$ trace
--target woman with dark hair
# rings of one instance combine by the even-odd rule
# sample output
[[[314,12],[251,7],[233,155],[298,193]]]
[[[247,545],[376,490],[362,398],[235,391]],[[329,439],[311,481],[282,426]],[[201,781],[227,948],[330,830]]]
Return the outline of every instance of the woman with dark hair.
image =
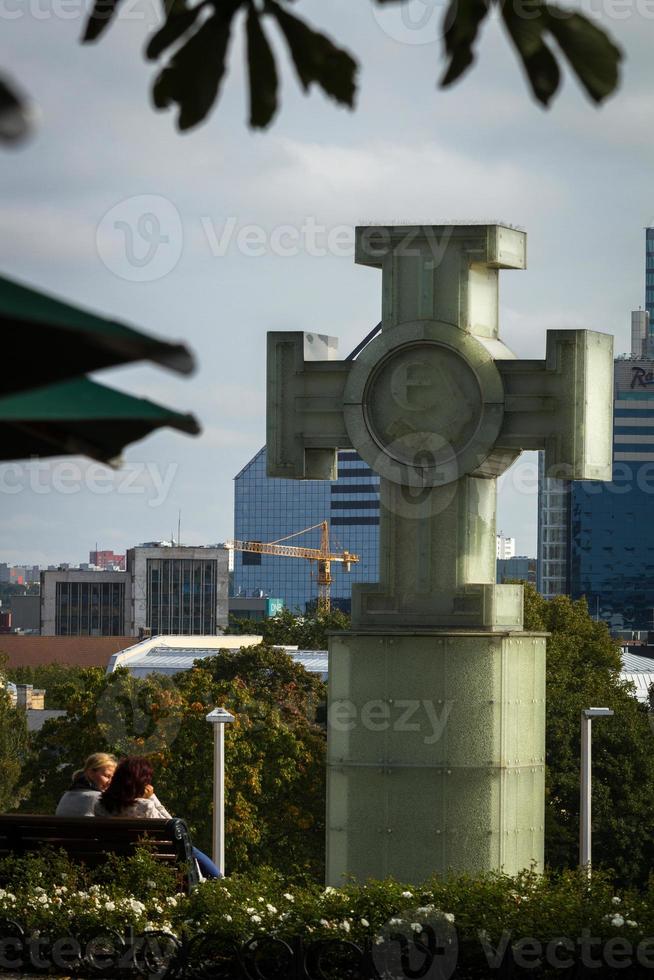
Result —
[[[171,815],[159,801],[156,796],[152,785],[153,770],[146,758],[134,756],[123,759],[116,768],[112,781],[102,794],[95,806],[95,815],[99,817],[109,817],[171,819]]]
[[[100,817],[172,819],[171,815],[156,797],[152,783],[153,768],[145,757],[132,756],[122,760],[117,767],[110,785],[104,791],[95,806],[95,816]],[[202,876],[206,878],[216,878],[223,876],[212,861],[203,853],[193,846],[193,852]]]

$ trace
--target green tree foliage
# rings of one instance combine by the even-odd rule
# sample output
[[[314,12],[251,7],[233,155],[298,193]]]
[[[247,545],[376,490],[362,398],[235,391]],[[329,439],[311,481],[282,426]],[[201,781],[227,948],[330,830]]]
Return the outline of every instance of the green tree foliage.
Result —
[[[654,736],[648,711],[635,699],[631,685],[620,680],[620,649],[610,636],[606,625],[590,618],[585,600],[571,601],[567,596],[545,601],[531,586],[525,589],[525,629],[548,631],[547,656],[546,787],[546,862],[554,868],[573,867],[578,861],[580,765],[580,712],[588,706],[605,706],[614,709],[615,717],[593,722],[593,863],[613,868],[621,882],[644,882],[654,861],[654,820],[652,804],[654,797]]]
[[[172,0],[163,3],[162,22],[149,39],[145,54],[150,61],[164,60],[153,82],[152,99],[157,110],[177,106],[179,129],[188,130],[204,120],[219,96],[226,71],[229,52],[237,28],[244,28],[250,125],[253,129],[268,127],[279,108],[279,77],[277,47],[280,41],[287,52],[301,87],[307,93],[314,85],[339,104],[353,109],[357,92],[358,62],[348,51],[291,11],[299,5],[291,0]],[[451,0],[443,18],[443,40],[446,68],[440,83],[445,88],[461,77],[472,65],[481,25],[496,8],[536,100],[547,106],[560,86],[561,71],[556,53],[558,48],[589,98],[599,104],[618,86],[621,52],[606,33],[582,13],[540,0]],[[85,42],[96,41],[120,10],[120,0],[96,0],[82,37]],[[379,6],[404,3],[409,0],[372,0]]]
[[[124,668],[105,676],[88,675],[85,689],[75,691],[67,704],[67,717],[48,722],[34,738],[32,755],[23,771],[24,791],[29,794],[21,808],[27,812],[52,813],[73,772],[92,751],[147,755],[154,763],[156,792],[169,811],[187,819],[196,844],[210,851],[213,780],[213,737],[206,715],[214,706],[224,706],[237,717],[225,735],[226,821],[226,858],[230,870],[244,870],[252,863],[263,863],[295,875],[322,876],[324,857],[325,730],[313,719],[326,696],[324,684],[282,652],[265,646],[223,652],[220,656],[196,662],[195,667],[172,678],[155,675],[142,679],[132,677]]]
[[[47,709],[66,710],[75,695],[84,691],[90,679],[100,679],[104,673],[104,669],[97,667],[85,667],[55,663],[30,666],[20,666],[7,669],[6,674],[9,681],[18,684],[31,684],[34,688],[46,690],[45,705]]]
[[[338,610],[333,610],[327,614],[316,614],[312,616],[297,616],[288,609],[284,609],[275,616],[264,620],[230,619],[229,632],[239,634],[261,635],[265,644],[294,646],[306,650],[326,650],[328,646],[328,637],[330,632],[350,629],[350,617]]]
[[[28,737],[25,713],[12,705],[4,687],[6,676],[6,659],[0,654],[0,681],[3,685],[0,689],[0,813],[15,808],[20,800],[21,771],[27,757],[28,745]]]

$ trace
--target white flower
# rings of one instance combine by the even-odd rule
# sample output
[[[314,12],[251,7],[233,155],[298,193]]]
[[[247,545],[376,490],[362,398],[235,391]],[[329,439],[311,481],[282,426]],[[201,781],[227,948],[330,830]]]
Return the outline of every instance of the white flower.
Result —
[[[350,924],[348,920],[344,920],[339,924],[339,928],[348,933],[350,932]]]
[[[621,904],[621,898],[618,896],[613,896],[612,899],[612,904],[617,905]]]
[[[326,919],[322,918],[319,920],[319,924],[324,927],[328,927],[329,926],[329,922]]]
[[[615,914],[611,920],[611,925],[618,928],[623,926],[625,921],[623,917],[619,914]]]
[[[251,921],[256,924],[260,924],[262,920],[260,916],[256,914],[252,914],[254,915],[251,915]]]
[[[412,924],[411,922],[411,927],[412,931],[418,933],[422,932],[423,928],[422,924],[418,922],[413,922]]]
[[[265,901],[266,900],[262,897],[258,897],[258,902],[260,903],[264,903]]]
[[[273,914],[277,913],[277,908],[272,905],[273,904],[267,903],[266,908],[269,913]]]
[[[444,913],[444,919],[450,923],[454,923],[455,919],[455,917],[453,913]]]
[[[34,890],[36,894],[43,894],[45,893],[45,889],[41,886],[37,886]]]
[[[246,907],[245,911],[246,911],[247,914],[253,914],[256,912],[256,908],[252,907]]]
[[[363,926],[367,928],[370,924],[368,920],[366,918],[362,918],[360,921]]]
[[[413,893],[409,891],[404,891],[401,893],[401,897],[409,899],[413,897]]]
[[[428,915],[433,912],[434,912],[435,908],[434,904],[430,904],[425,906],[420,907],[416,910],[418,915]]]
[[[626,920],[626,925],[632,927],[637,927],[638,923],[632,920]]]
[[[105,902],[104,908],[108,911],[114,911],[116,906],[114,902],[112,901],[109,901]]]
[[[224,917],[225,920],[229,922],[232,922],[233,920],[231,915],[229,914],[225,914]]]
[[[177,899],[173,896],[167,896],[165,900],[168,905],[171,906],[175,907],[177,904]]]
[[[284,893],[283,896],[286,900],[290,902],[294,902],[294,897],[292,894],[288,893]]]
[[[327,886],[323,891],[323,895],[328,895],[337,893],[335,888],[331,886]]]
[[[41,894],[40,896],[39,894],[37,901],[42,904],[46,905],[50,903],[50,901],[47,895],[45,894]]]
[[[389,921],[389,925],[394,926],[400,925],[405,921],[401,918],[391,918]]]

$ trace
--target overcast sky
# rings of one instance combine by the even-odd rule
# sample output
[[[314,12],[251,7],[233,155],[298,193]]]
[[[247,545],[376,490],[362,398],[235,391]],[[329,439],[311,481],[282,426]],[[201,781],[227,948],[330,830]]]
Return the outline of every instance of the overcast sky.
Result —
[[[501,335],[518,356],[543,357],[546,328],[585,327],[614,333],[618,352],[629,346],[629,311],[644,303],[644,226],[654,220],[651,72],[654,13],[645,0],[591,0],[599,18],[618,40],[627,57],[621,91],[602,109],[592,107],[569,74],[552,109],[545,112],[530,99],[518,65],[497,21],[485,25],[476,66],[454,89],[444,92],[434,86],[442,64],[438,33],[442,4],[412,0],[403,24],[398,7],[382,11],[366,0],[301,0],[295,9],[349,47],[362,61],[357,112],[339,109],[318,92],[305,98],[278,43],[283,63],[283,109],[271,129],[260,135],[247,131],[240,26],[219,107],[201,129],[179,136],[170,113],[155,113],[149,102],[149,83],[155,70],[141,59],[144,41],[157,21],[158,0],[125,1],[124,13],[95,46],[79,46],[83,9],[72,0],[2,0],[6,46],[0,60],[41,107],[37,135],[25,148],[0,155],[0,271],[169,339],[184,338],[197,354],[199,369],[190,381],[150,365],[100,372],[96,379],[198,415],[205,431],[195,439],[165,429],[127,450],[124,469],[115,473],[78,458],[0,468],[0,561],[38,563],[85,561],[94,545],[121,551],[137,542],[169,537],[181,511],[183,544],[223,541],[233,534],[233,477],[265,441],[265,334],[270,329],[312,330],[339,336],[343,355],[380,319],[380,276],[375,270],[354,266],[350,230],[355,224],[392,221],[505,220],[528,232],[528,271],[501,274]],[[518,553],[536,554],[535,455],[527,454],[501,481],[498,528],[517,539]],[[151,263],[145,262],[153,225],[136,225],[141,214],[154,213],[167,240]]]

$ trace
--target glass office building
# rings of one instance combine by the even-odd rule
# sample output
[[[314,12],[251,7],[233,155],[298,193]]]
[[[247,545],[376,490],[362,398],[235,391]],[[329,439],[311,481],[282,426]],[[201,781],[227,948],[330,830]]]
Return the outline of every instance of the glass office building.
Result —
[[[546,477],[544,473],[544,454],[540,451],[538,467],[538,535],[536,577],[536,588],[545,598],[550,599],[557,595],[568,594],[570,590],[569,547],[570,533],[570,481]]]
[[[570,590],[573,597],[586,596],[591,614],[606,621],[613,629],[651,629],[654,621],[654,361],[626,356],[615,361],[613,480],[609,484],[593,481],[572,483],[570,495]]]
[[[654,227],[645,228],[646,234],[646,265],[645,276],[646,280],[645,285],[645,307],[649,314],[650,322],[654,325]]]
[[[329,519],[331,551],[336,552],[347,550],[360,557],[347,574],[340,563],[332,563],[332,606],[350,611],[351,589],[353,582],[376,582],[378,577],[379,499],[379,478],[354,451],[341,451],[338,455],[338,479],[334,481],[299,481],[267,477],[266,472],[266,453],[265,446],[235,477],[235,539],[273,542]],[[282,557],[234,551],[233,596],[272,596],[282,598],[289,609],[304,612],[314,604],[317,597],[316,566],[305,559]],[[320,546],[320,528],[290,539],[289,544],[314,548]]]

